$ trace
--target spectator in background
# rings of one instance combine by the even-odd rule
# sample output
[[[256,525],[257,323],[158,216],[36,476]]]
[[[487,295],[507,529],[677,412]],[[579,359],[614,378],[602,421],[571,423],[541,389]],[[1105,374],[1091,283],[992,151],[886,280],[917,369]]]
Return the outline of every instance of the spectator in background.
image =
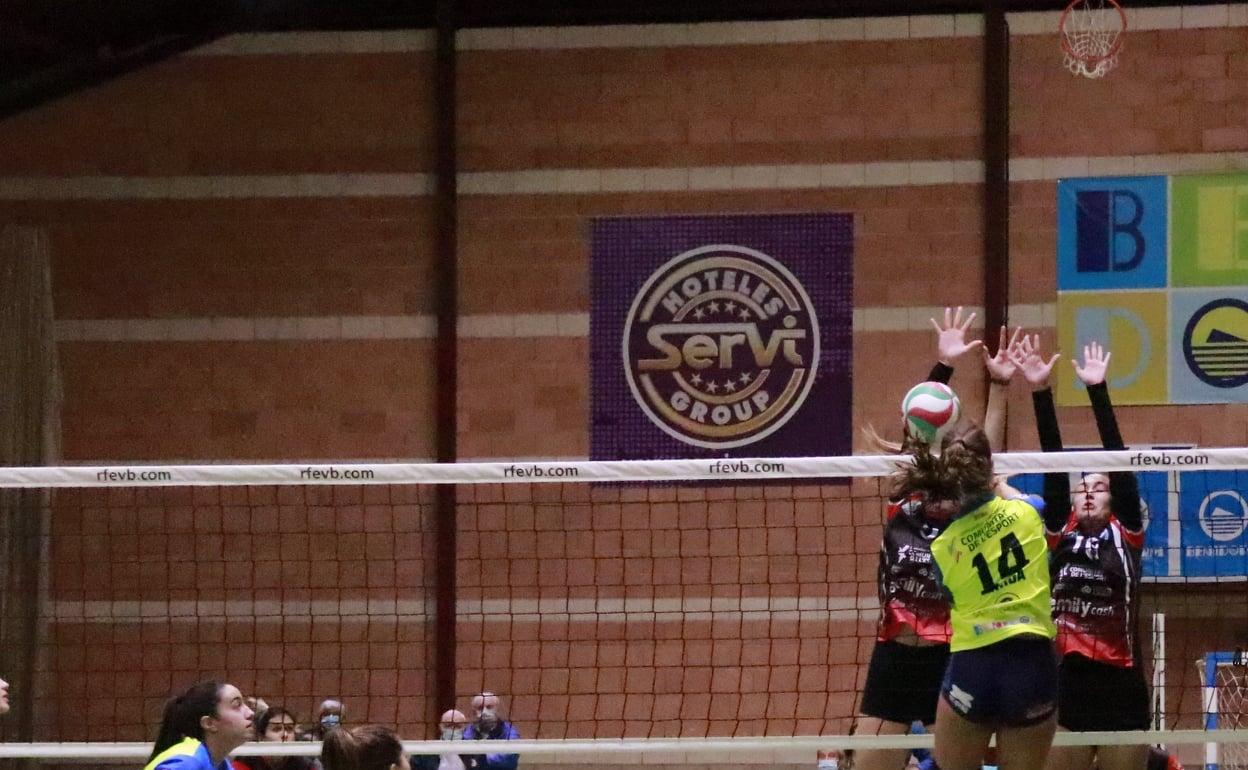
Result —
[[[517,740],[521,737],[515,727],[499,714],[500,698],[492,692],[482,692],[471,700],[474,722],[465,729],[463,736],[464,740]],[[472,755],[469,770],[516,770],[518,766],[519,754],[494,753],[490,754]]]
[[[258,722],[260,717],[269,707],[267,703],[261,698],[257,696],[246,696],[245,701],[246,705],[251,708],[255,716],[254,722]]]
[[[10,709],[9,695],[8,691],[9,685],[7,681],[0,679],[0,715],[8,713]]]
[[[256,739],[261,742],[290,742],[295,740],[298,727],[298,720],[296,715],[281,706],[270,707],[255,720]],[[315,758],[300,756],[250,756],[233,759],[233,770],[311,770],[317,766]]]
[[[303,736],[303,740],[314,741],[323,741],[328,734],[342,725],[345,713],[345,708],[341,701],[334,699],[325,699],[319,706],[316,723],[310,726]]]
[[[412,757],[412,766],[418,770],[469,770],[473,758],[456,750],[449,750],[441,754],[421,755]],[[438,726],[439,738],[446,741],[463,741],[468,721],[464,713],[453,709],[442,713]]]
[[[1185,770],[1178,757],[1162,746],[1153,745],[1149,747],[1146,766],[1148,770]]]
[[[353,729],[335,727],[326,732],[321,755],[321,763],[326,770],[410,770],[409,758],[396,734],[388,728],[377,725],[364,725]]]

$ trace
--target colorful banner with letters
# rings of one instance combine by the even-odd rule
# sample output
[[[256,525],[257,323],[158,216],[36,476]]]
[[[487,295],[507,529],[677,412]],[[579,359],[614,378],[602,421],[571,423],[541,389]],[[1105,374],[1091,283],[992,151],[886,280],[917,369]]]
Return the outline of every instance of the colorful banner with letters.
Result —
[[[852,272],[852,215],[840,213],[694,215],[604,218],[593,221],[591,251],[591,455],[594,460],[748,456],[757,457],[841,455],[851,452]]]
[[[1101,341],[1114,353],[1109,383],[1119,404],[1176,404],[1248,402],[1248,173],[1212,175],[1085,178],[1061,180],[1058,185],[1058,335],[1060,351],[1077,354],[1088,340]],[[1068,366],[1056,382],[1057,402],[1062,405],[1086,405],[1082,387]]]
[[[1206,175],[1087,178],[1061,180],[1058,185],[1058,344],[1065,357],[1077,357],[1088,340],[1102,341],[1114,354],[1108,380],[1116,404],[1185,404],[1248,402],[1248,173]],[[1164,579],[1244,579],[1248,574],[1248,504],[1245,500],[1245,474],[1239,471],[1177,471],[1137,474],[1149,523],[1142,565],[1145,576]],[[1058,404],[1085,407],[1088,399],[1070,366],[1064,366],[1055,385]]]

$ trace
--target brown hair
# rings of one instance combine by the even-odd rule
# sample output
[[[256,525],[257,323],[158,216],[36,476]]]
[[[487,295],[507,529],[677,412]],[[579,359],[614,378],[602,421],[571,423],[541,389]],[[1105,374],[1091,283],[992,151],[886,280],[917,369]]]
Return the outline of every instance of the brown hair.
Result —
[[[928,447],[917,442],[910,446],[913,458],[912,463],[902,468],[896,478],[895,494],[902,496],[920,493],[929,501],[960,502],[969,496],[990,490],[993,485],[993,469],[990,444],[986,434],[978,425],[971,423],[944,438],[940,456],[933,455]]]
[[[168,700],[164,708],[161,724],[148,761],[149,763],[166,750],[186,738],[192,738],[203,741],[205,736],[200,720],[204,716],[219,717],[218,709],[220,694],[225,684],[218,680],[206,680],[193,685],[183,693]]]
[[[328,732],[324,737],[320,761],[326,770],[389,770],[391,766],[400,763],[403,751],[402,744],[395,732],[386,727],[378,725],[364,725],[352,729],[340,728]]]
[[[881,454],[902,454],[913,453],[916,446],[927,447],[926,443],[911,435],[908,430],[903,430],[903,437],[901,443],[884,438],[872,424],[868,423],[860,429],[868,448]]]

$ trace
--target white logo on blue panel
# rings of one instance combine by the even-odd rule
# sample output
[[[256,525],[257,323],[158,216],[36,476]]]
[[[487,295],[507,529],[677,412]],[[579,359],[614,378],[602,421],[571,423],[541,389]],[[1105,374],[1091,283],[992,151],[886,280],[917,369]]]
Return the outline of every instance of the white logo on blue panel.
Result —
[[[1226,542],[1238,538],[1248,526],[1248,504],[1240,494],[1233,490],[1218,490],[1208,495],[1202,502],[1198,516],[1201,528],[1211,539],[1220,542]]]
[[[1179,473],[1179,498],[1182,545],[1182,576],[1224,578],[1248,574],[1248,504],[1244,497],[1248,484],[1248,471],[1194,471]]]

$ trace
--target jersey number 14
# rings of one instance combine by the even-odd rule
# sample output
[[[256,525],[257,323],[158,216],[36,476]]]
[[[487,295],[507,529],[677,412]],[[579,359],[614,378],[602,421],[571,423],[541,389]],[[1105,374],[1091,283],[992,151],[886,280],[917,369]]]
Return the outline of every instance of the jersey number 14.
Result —
[[[995,580],[987,560],[982,553],[975,554],[971,564],[976,568],[982,587],[981,595],[987,595],[1022,578],[1023,570],[1029,561],[1017,536],[1012,532],[1004,535],[1000,541],[1000,555],[997,560],[997,576]]]

